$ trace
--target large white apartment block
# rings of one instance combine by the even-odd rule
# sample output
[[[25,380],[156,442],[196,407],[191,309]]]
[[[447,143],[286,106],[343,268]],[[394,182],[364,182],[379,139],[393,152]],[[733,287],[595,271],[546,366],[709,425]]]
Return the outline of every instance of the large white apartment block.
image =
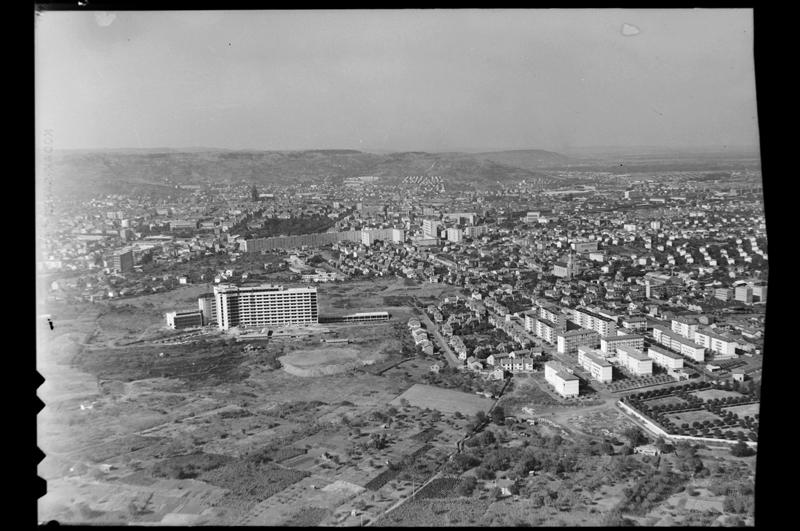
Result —
[[[631,330],[639,330],[644,331],[647,327],[647,321],[646,317],[642,316],[630,316],[628,317],[623,317],[621,321],[624,329]]]
[[[679,334],[679,335],[688,339],[693,340],[698,327],[696,319],[687,317],[678,317],[671,320],[671,328],[672,332]]]
[[[697,362],[703,362],[705,359],[705,348],[691,340],[689,340],[661,326],[655,326],[653,329],[653,336],[656,341],[666,347],[679,353],[683,356]]]
[[[566,328],[566,315],[561,312],[559,306],[552,304],[546,304],[538,306],[538,316],[555,324],[558,328],[562,330]]]
[[[457,228],[448,228],[446,231],[447,240],[451,242],[461,242],[463,238],[463,233],[461,229]]]
[[[558,333],[566,329],[566,316],[560,313],[557,306],[537,306],[530,311],[525,313],[525,329],[529,332],[551,344],[556,344]]]
[[[619,347],[617,350],[617,358],[620,365],[636,376],[644,376],[652,374],[653,360],[640,350],[630,347]]]
[[[617,335],[615,336],[601,337],[600,342],[600,350],[604,353],[615,353],[618,347],[629,346],[640,350],[644,348],[644,337],[637,335]]]
[[[216,323],[217,319],[216,300],[213,292],[209,293],[203,294],[198,297],[198,307],[203,316],[204,324]]]
[[[593,349],[582,346],[578,348],[578,363],[588,372],[594,380],[604,383],[612,381],[612,366],[600,353]]]
[[[609,336],[616,333],[616,322],[613,318],[606,317],[585,308],[576,308],[573,312],[574,316],[574,320],[580,327],[596,331],[601,336]]]
[[[735,356],[736,354],[735,349],[739,346],[737,342],[727,337],[715,333],[707,329],[702,329],[695,332],[694,342],[711,351],[724,356]]]
[[[667,350],[664,348],[656,346],[650,346],[647,353],[655,365],[671,370],[678,370],[684,368],[684,360],[682,356]]]
[[[438,233],[439,227],[441,226],[441,222],[437,220],[429,219],[423,219],[422,225],[424,238],[438,238],[439,234]]]
[[[579,392],[579,380],[572,372],[572,371],[557,361],[549,361],[545,363],[545,380],[554,387],[555,391],[561,396],[565,398],[578,396]]]
[[[734,296],[735,300],[749,304],[753,303],[753,287],[746,285],[742,285],[736,287],[734,291]]]
[[[471,238],[476,238],[481,236],[487,233],[488,229],[486,225],[480,225],[478,226],[470,226],[464,227],[463,232],[464,236]]]
[[[562,332],[557,335],[557,352],[564,354],[572,354],[576,353],[579,346],[584,346],[597,347],[600,340],[599,334],[595,331],[581,328]]]
[[[224,284],[214,287],[218,326],[220,330],[227,330],[234,327],[247,328],[274,325],[309,324],[318,323],[317,289],[313,287],[295,288],[285,288],[281,286],[265,284],[250,286],[239,286]]]

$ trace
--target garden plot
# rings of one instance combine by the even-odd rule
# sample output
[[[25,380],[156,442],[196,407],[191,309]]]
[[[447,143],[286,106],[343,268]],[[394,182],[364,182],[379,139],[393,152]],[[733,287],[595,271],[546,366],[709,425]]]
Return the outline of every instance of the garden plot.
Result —
[[[644,403],[651,407],[656,406],[668,405],[667,406],[679,405],[683,406],[684,405],[688,406],[689,402],[679,397],[675,396],[667,396],[644,401],[646,402]]]
[[[727,407],[722,409],[726,411],[734,412],[739,418],[743,418],[747,416],[753,417],[760,412],[760,403],[753,403],[751,404],[746,404]]]
[[[697,391],[690,393],[705,401],[709,400],[732,397],[740,398],[745,395],[738,392],[720,389],[704,389],[706,390]]]
[[[695,411],[691,411],[676,413],[670,413],[666,415],[672,422],[678,425],[685,423],[691,425],[695,422],[704,422],[708,420],[713,422],[721,418],[715,414],[705,410],[697,410]]]
[[[406,400],[410,405],[421,408],[431,408],[447,414],[459,412],[465,415],[474,415],[479,411],[485,412],[492,406],[493,401],[476,395],[422,384],[414,384],[413,386],[391,401],[391,405],[400,406],[402,400]]]
[[[246,525],[317,525],[339,506],[363,491],[362,487],[341,481],[333,481],[314,475],[303,479],[255,506],[239,524]]]

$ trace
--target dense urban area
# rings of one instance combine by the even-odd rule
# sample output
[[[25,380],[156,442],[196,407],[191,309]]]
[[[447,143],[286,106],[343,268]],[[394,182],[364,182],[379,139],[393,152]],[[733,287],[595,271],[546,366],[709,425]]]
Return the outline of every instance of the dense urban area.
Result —
[[[378,155],[345,151],[180,153],[75,152],[55,155],[38,187],[38,369],[47,380],[37,393],[47,405],[39,416],[39,446],[47,455],[38,468],[49,492],[39,500],[39,520],[90,524],[415,526],[420,525],[752,525],[768,271],[767,236],[758,157],[725,155],[667,155],[577,160],[535,150],[474,155],[411,153]]]

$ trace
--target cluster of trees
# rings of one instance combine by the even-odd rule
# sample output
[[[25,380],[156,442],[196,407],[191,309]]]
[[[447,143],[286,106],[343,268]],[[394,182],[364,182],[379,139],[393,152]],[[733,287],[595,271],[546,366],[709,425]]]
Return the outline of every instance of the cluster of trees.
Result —
[[[746,444],[743,440],[739,440],[736,444],[732,446],[731,451],[731,455],[738,457],[746,457],[754,455],[756,452]]]
[[[248,229],[247,224],[248,220],[236,226],[232,230],[237,231],[239,230],[244,231],[244,238],[254,238],[269,237],[281,235],[295,235],[317,233],[324,232],[335,225],[336,220],[330,218],[325,215],[319,214],[293,216],[288,219],[270,218],[263,219],[261,229]]]
[[[640,478],[632,487],[628,487],[623,490],[623,498],[618,506],[619,510],[639,515],[645,515],[659,503],[680,490],[689,478],[683,474],[679,474],[666,470],[660,470],[653,474],[648,474]]]
[[[502,388],[505,382],[486,379],[469,371],[459,371],[449,366],[445,366],[440,369],[439,373],[427,373],[422,377],[425,382],[433,385],[437,385],[448,388],[453,388],[468,392],[487,392],[496,395]]]

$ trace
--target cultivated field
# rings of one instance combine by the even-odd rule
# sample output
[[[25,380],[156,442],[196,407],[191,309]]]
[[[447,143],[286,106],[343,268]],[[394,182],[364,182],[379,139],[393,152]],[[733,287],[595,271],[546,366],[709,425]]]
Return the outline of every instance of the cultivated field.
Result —
[[[391,405],[400,406],[402,400],[407,400],[410,405],[417,407],[434,409],[446,413],[452,413],[459,412],[465,415],[473,415],[480,411],[487,411],[492,405],[492,400],[462,392],[421,384],[415,384],[392,401]]]

